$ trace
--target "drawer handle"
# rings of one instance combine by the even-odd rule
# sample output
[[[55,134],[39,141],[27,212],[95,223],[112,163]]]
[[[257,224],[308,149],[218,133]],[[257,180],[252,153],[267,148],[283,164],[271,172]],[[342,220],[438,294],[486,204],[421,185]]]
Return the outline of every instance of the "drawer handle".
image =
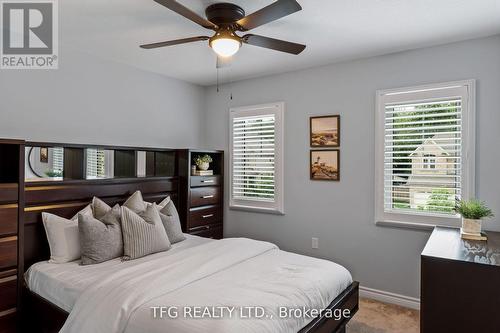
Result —
[[[209,230],[210,228],[210,226],[200,226],[198,227],[190,228],[191,233],[192,231],[205,230]]]
[[[214,180],[203,180],[200,182],[205,183],[214,183]]]
[[[206,195],[201,197],[203,199],[213,198],[215,196],[213,195]]]
[[[202,218],[207,218],[212,217],[215,215],[213,214],[209,214],[207,215],[202,215]]]

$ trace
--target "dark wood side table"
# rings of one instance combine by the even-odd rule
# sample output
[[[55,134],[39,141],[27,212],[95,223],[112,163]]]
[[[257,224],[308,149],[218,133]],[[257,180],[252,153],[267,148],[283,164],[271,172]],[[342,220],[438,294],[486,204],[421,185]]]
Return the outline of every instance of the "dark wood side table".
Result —
[[[458,333],[462,332],[475,333],[489,333],[500,332],[500,232],[487,232],[488,241],[471,241],[461,239],[459,228],[452,228],[436,227],[432,233],[421,255],[421,333]]]

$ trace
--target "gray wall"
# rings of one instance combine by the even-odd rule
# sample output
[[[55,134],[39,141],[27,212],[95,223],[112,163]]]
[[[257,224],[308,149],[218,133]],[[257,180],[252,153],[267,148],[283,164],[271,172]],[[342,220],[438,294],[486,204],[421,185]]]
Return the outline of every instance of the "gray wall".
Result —
[[[179,147],[196,146],[200,143],[201,129],[200,114],[203,110],[204,92],[202,87],[140,70],[129,66],[102,60],[64,48],[60,55],[60,66],[58,70],[2,70],[0,74],[0,137],[9,138],[21,138],[39,141],[45,141],[167,147]]]
[[[500,217],[500,182],[498,175],[500,164],[500,35],[488,38],[342,63],[274,76],[237,82],[217,93],[214,87],[207,87],[204,141],[207,147],[228,149],[228,111],[230,107],[281,101],[286,102],[285,121],[285,217],[238,211],[226,211],[225,236],[244,236],[275,242],[283,249],[330,259],[345,265],[364,286],[419,298],[419,255],[428,237],[429,232],[376,226],[374,222],[374,123],[376,90],[463,79],[477,78],[477,156],[476,183],[478,196],[489,203]],[[310,182],[308,172],[309,154],[308,139],[309,115],[341,114],[341,182]],[[496,217],[485,224],[492,229],[500,229],[500,218]],[[311,237],[319,237],[319,250],[311,250]],[[230,90],[234,96],[232,102],[228,95]]]

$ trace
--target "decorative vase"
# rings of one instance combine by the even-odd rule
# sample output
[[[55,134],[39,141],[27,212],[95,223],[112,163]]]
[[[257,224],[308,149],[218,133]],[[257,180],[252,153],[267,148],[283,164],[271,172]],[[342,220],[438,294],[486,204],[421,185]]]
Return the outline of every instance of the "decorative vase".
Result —
[[[205,171],[209,169],[209,163],[207,162],[203,162],[197,165],[199,169]]]
[[[479,219],[470,219],[462,218],[462,228],[463,232],[473,234],[481,234],[481,220]]]

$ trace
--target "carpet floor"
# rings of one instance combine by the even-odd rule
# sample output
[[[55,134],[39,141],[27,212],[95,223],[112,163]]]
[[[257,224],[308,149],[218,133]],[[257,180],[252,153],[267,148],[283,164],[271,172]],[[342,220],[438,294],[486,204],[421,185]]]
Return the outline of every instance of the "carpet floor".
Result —
[[[347,333],[419,333],[419,311],[395,305],[389,304],[367,299],[360,299],[359,310],[347,326]]]

